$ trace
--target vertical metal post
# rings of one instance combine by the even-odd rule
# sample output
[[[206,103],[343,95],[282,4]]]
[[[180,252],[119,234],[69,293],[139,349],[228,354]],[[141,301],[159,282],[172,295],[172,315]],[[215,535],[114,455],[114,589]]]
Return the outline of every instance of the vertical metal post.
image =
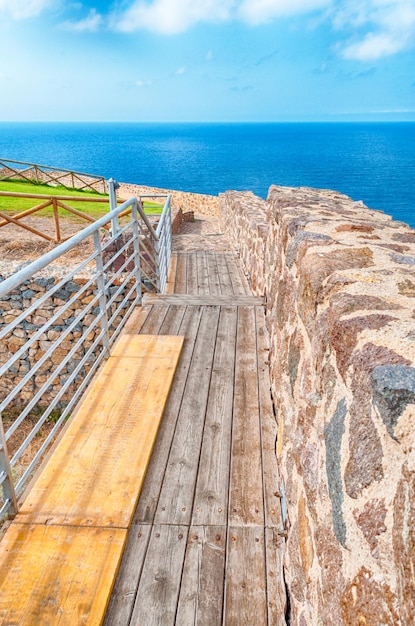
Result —
[[[104,332],[103,339],[104,350],[109,354],[110,348],[107,309],[107,302],[105,290],[105,280],[103,268],[103,264],[102,249],[99,231],[94,231],[94,243],[95,251],[99,253],[96,255],[97,278],[97,283],[99,298],[99,303],[101,318],[101,325]]]
[[[160,293],[161,289],[160,270],[161,270],[160,265],[160,239],[158,240],[154,240],[154,244],[156,272],[156,287],[158,292]]]
[[[142,299],[141,276],[140,260],[139,237],[138,215],[137,204],[137,199],[136,199],[132,206],[133,229],[134,243],[134,264],[135,268],[134,272],[137,288],[137,294],[139,298],[140,304]]]
[[[0,412],[0,475],[5,474],[6,477],[2,484],[3,493],[5,502],[9,501],[8,513],[9,517],[13,517],[17,514],[18,510],[17,500],[12,478],[12,474],[5,436],[2,418]]]
[[[108,191],[109,195],[110,211],[112,211],[117,208],[116,190],[119,186],[114,179],[110,178],[108,182]],[[117,233],[119,229],[119,225],[118,216],[111,219],[111,236],[114,237]]]

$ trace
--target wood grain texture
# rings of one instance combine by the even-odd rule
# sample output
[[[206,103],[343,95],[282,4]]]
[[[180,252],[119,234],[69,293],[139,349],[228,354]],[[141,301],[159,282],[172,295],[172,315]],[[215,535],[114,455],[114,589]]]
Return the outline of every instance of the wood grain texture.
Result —
[[[214,255],[218,269],[219,278],[220,286],[220,292],[222,296],[232,296],[234,293],[231,277],[229,271],[227,260],[227,255],[223,253],[218,253]]]
[[[138,586],[146,554],[152,527],[147,524],[137,524],[133,523],[130,528],[126,545],[118,575],[112,594],[104,622],[104,626],[124,626],[129,623],[134,606]]]
[[[127,532],[119,529],[77,528],[66,526],[27,525],[13,522],[1,543],[0,562],[0,623],[19,626],[52,625],[58,624],[68,626],[76,624],[95,626],[102,623],[121,557]]]
[[[134,518],[138,522],[152,522],[154,517],[162,486],[175,429],[191,364],[194,347],[200,324],[202,313],[201,307],[188,307],[179,330],[181,335],[185,336],[185,341],[180,361],[176,371],[174,385],[166,406],[152,457],[149,464]]]
[[[252,294],[250,289],[247,281],[240,267],[239,263],[237,263],[234,255],[227,254],[226,258],[229,274],[231,281],[234,294],[239,295],[248,294]]]
[[[261,435],[262,455],[262,466],[265,513],[265,526],[274,527],[281,530],[283,527],[281,514],[279,476],[276,452],[277,425],[272,406],[269,370],[269,347],[266,333],[264,312],[262,307],[255,307],[255,314],[257,333],[257,361]]]
[[[212,295],[221,295],[221,287],[219,271],[218,266],[216,260],[218,255],[211,252],[206,252],[206,258],[208,271],[209,283],[209,293]]]
[[[186,293],[191,294],[198,294],[198,287],[197,264],[197,257],[195,253],[191,254],[187,254],[187,272],[186,281],[187,279],[186,288]]]
[[[193,306],[197,306],[201,305],[206,306],[254,306],[263,304],[262,298],[248,295],[236,295],[218,296],[214,295],[168,294],[153,294],[147,293],[143,298],[143,305],[168,305],[177,306],[182,305]]]
[[[197,262],[197,276],[198,280],[197,287],[197,293],[200,295],[207,295],[210,293],[209,276],[207,261],[205,251],[198,251],[196,256]]]
[[[117,345],[116,354],[123,354],[109,359],[88,393],[62,439],[23,504],[18,517],[23,521],[28,522],[128,528],[142,484],[180,353],[183,337],[160,337],[156,338],[133,335],[130,340],[120,341]],[[166,356],[155,357],[158,351]],[[144,356],[134,356],[138,352]]]
[[[193,511],[192,524],[222,525],[227,523],[228,505],[229,473],[230,462],[234,382],[236,330],[237,318],[237,307],[222,307],[221,310],[217,335],[212,373],[209,390],[204,431]]]
[[[285,584],[283,576],[283,566],[285,546],[285,539],[278,535],[277,529],[269,528],[265,528],[266,567],[267,592],[268,624],[271,626],[286,626],[285,616],[287,605],[287,600]]]
[[[177,524],[190,523],[202,439],[211,374],[218,321],[219,317],[219,307],[206,307],[203,311],[198,335],[196,340],[182,402],[170,452],[156,513],[155,520],[156,524],[170,523]]]
[[[222,625],[223,599],[223,585],[225,561],[226,535],[226,526],[192,526],[189,532],[176,618],[176,624],[184,625],[196,624],[200,626],[218,626]]]
[[[128,334],[139,334],[144,323],[146,319],[149,315],[151,311],[151,307],[147,307],[137,306],[126,323],[124,328],[123,333]]]
[[[179,253],[177,254],[176,271],[175,284],[174,289],[174,293],[178,294],[182,294],[187,293],[187,254]]]
[[[169,266],[167,280],[166,284],[165,293],[174,293],[175,289],[176,274],[177,264],[177,253],[173,252],[171,256]]]
[[[141,576],[133,612],[130,622],[131,626],[173,626],[175,622],[175,617],[187,540],[188,530],[187,526],[167,525],[155,525],[153,527]]]
[[[230,482],[229,517],[229,523],[237,525],[264,525],[264,517],[260,417],[258,390],[255,321],[255,312],[253,307],[239,307],[238,314],[235,379],[234,412],[232,438],[232,456]]]
[[[224,625],[229,626],[237,626],[241,624],[252,625],[266,625],[268,622],[264,535],[264,528],[259,526],[249,527],[231,527],[228,532],[227,557],[225,575],[225,606]]]

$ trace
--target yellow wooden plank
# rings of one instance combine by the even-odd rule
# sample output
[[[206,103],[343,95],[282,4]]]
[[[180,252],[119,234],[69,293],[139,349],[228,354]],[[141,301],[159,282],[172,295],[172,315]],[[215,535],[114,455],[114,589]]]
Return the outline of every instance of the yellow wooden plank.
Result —
[[[184,338],[180,336],[158,335],[145,335],[123,334],[116,343],[111,354],[111,358],[130,357],[141,357],[147,359],[170,358],[174,358],[177,353],[181,351]]]
[[[142,357],[127,356],[110,358],[97,378],[52,456],[25,500],[17,518],[21,522],[128,528],[137,502],[179,357],[183,339],[179,337],[162,337],[159,342],[147,341],[148,345],[165,349],[167,356],[157,357],[158,348],[152,349],[149,355]]]
[[[8,530],[0,545],[0,624],[12,626],[64,626],[85,625],[96,626],[102,623],[116,576],[128,531],[119,529],[75,528],[66,526],[22,525],[14,522]]]

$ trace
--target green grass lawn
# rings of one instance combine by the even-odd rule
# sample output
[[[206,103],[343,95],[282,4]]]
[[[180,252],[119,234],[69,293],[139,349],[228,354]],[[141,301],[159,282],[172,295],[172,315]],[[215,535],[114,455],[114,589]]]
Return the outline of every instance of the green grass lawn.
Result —
[[[102,194],[97,192],[69,189],[63,186],[50,186],[45,184],[14,180],[8,181],[0,181],[0,192],[6,192],[32,194],[55,196],[73,196],[86,199],[82,201],[63,201],[68,205],[96,219],[106,214],[109,210],[108,195]],[[0,196],[0,211],[11,214],[19,213],[41,204],[46,200],[31,198],[19,198]],[[144,207],[146,214],[153,215],[161,214],[163,205],[153,202],[144,201]],[[34,216],[53,216],[52,205],[34,214]],[[72,220],[81,219],[63,209],[59,208],[60,215],[67,216]],[[94,202],[88,202],[87,198],[99,198],[106,199],[107,202],[98,203]]]

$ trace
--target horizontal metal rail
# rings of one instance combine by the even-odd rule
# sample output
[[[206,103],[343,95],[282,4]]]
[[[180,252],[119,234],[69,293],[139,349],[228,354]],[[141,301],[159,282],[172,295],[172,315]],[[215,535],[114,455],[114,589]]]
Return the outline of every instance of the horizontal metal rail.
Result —
[[[142,289],[162,291],[165,287],[171,251],[171,222],[170,195],[156,195],[165,199],[162,215],[150,219],[143,210],[143,199],[151,196],[132,198],[116,207],[115,181],[109,180],[109,191],[112,211],[0,283],[0,481],[4,497],[0,492],[0,516],[17,514],[19,500],[32,474],[85,390],[103,359],[108,356],[127,319],[141,299]],[[92,240],[92,252],[75,266],[66,266],[56,274],[55,262],[60,269],[66,256],[87,241]],[[33,445],[36,449],[29,461],[21,462]],[[119,218],[130,213],[130,219],[120,227]],[[41,446],[35,446],[40,434],[42,441]],[[19,435],[25,425],[24,436]],[[110,224],[112,232],[105,230]]]

